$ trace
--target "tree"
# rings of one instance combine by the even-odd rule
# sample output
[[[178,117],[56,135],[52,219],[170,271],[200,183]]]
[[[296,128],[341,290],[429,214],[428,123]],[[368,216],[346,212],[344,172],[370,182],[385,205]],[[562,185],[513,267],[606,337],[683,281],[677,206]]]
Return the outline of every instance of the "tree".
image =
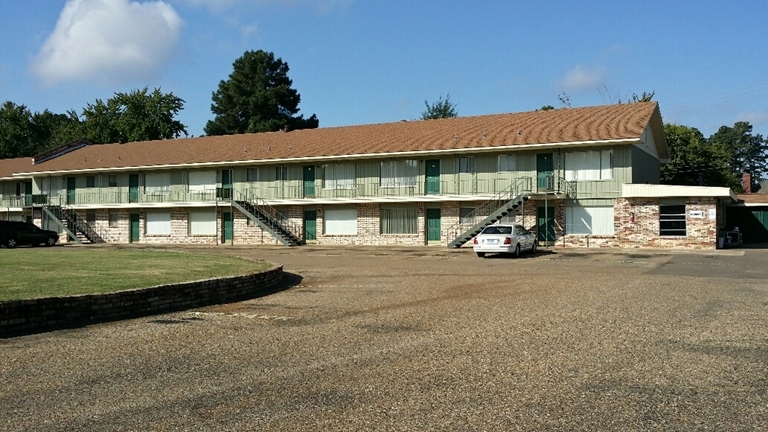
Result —
[[[157,87],[151,94],[146,87],[142,90],[135,90],[129,93],[117,93],[105,102],[99,99],[93,104],[89,104],[83,109],[82,118],[77,126],[81,136],[86,137],[95,143],[108,143],[141,141],[179,138],[182,134],[187,135],[186,126],[174,118],[183,108],[184,101],[172,93],[164,94]]]
[[[421,113],[421,120],[448,118],[454,118],[458,116],[456,109],[456,105],[450,101],[450,96],[449,93],[444,101],[441,95],[437,101],[431,104],[426,100],[424,102],[426,110]]]
[[[544,105],[538,110],[541,111],[546,111],[555,109],[554,106],[550,105]]]
[[[724,147],[709,142],[698,129],[686,126],[673,124],[665,124],[664,129],[671,162],[661,166],[661,184],[689,185],[724,186],[734,186],[729,164],[730,154]]]
[[[6,101],[0,108],[0,158],[13,158],[26,156],[32,149],[34,141],[33,136],[32,115],[25,105],[18,105],[10,101]]]
[[[213,92],[211,110],[215,116],[213,120],[208,121],[204,129],[206,134],[211,135],[233,134],[314,128],[318,127],[319,121],[314,114],[306,120],[303,115],[295,116],[299,112],[300,94],[292,87],[292,81],[288,76],[289,66],[279,58],[275,58],[273,53],[259,50],[246,52],[233,63],[233,72],[229,75],[229,79],[220,81],[217,91]]]
[[[766,178],[768,171],[768,141],[759,134],[752,135],[752,126],[747,122],[736,122],[733,127],[721,126],[718,131],[709,138],[710,143],[721,146],[727,150],[729,154],[728,162],[731,168],[732,181],[735,185],[734,189],[740,189],[740,180],[743,173],[748,171],[751,175],[754,183],[758,183]]]

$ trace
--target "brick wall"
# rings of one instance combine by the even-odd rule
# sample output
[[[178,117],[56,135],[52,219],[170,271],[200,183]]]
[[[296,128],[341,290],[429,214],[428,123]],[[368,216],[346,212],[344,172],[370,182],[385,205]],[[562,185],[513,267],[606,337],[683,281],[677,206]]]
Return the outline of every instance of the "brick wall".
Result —
[[[283,278],[283,270],[280,266],[264,272],[248,275],[225,278],[219,278],[110,293],[0,302],[0,338],[55,329],[82,326],[95,323],[151,315],[221,303],[243,300],[267,293],[276,288]]]

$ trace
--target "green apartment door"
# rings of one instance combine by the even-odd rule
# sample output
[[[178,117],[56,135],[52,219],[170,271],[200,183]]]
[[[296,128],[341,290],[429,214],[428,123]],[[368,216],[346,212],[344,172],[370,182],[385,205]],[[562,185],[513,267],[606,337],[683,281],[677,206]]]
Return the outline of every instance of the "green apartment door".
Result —
[[[314,166],[303,166],[303,191],[304,197],[315,197],[315,171]]]
[[[540,244],[548,244],[555,241],[555,214],[554,207],[537,207],[537,238]]]
[[[134,242],[139,240],[140,236],[140,215],[137,213],[130,213],[130,226],[129,230],[130,242]]]
[[[233,182],[232,181],[232,170],[226,169],[221,171],[221,179],[222,189],[219,198],[224,199],[231,199],[232,197]]]
[[[25,206],[29,206],[32,205],[33,201],[32,193],[33,191],[33,186],[31,181],[27,182],[25,182],[25,195],[24,193],[25,199],[24,197]]]
[[[553,153],[542,153],[537,155],[537,190],[547,190],[553,187],[550,182],[554,175]]]
[[[304,210],[304,238],[306,241],[313,240],[317,240],[316,220],[317,216],[317,212],[314,210]]]
[[[222,244],[233,240],[233,212],[222,212],[222,235],[221,240]]]
[[[137,202],[139,197],[139,174],[129,174],[129,202]]]
[[[425,176],[426,180],[426,194],[440,194],[440,160],[426,160]]]
[[[67,177],[66,184],[67,182],[66,189],[66,196],[67,204],[75,204],[76,196],[76,179],[73,177]]]
[[[426,209],[427,229],[427,241],[441,241],[441,209]]]

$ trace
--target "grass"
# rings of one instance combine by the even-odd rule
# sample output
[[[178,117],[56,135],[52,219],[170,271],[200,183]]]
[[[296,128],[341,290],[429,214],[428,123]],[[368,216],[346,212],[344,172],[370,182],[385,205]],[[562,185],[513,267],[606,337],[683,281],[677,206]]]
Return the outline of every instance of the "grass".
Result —
[[[165,251],[69,247],[35,248],[0,249],[0,301],[85,294],[102,293],[217,277],[247,274],[269,269],[272,264],[225,256]]]

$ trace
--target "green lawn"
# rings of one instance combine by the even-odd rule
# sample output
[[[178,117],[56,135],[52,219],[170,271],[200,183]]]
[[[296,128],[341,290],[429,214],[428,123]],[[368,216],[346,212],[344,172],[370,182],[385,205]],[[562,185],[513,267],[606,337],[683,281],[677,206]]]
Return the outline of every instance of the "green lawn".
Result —
[[[0,248],[0,301],[44,297],[111,292],[135,288],[149,287],[162,284],[252,273],[269,269],[272,264],[218,255],[164,251],[74,247],[55,247],[51,248],[22,248],[12,249]]]

